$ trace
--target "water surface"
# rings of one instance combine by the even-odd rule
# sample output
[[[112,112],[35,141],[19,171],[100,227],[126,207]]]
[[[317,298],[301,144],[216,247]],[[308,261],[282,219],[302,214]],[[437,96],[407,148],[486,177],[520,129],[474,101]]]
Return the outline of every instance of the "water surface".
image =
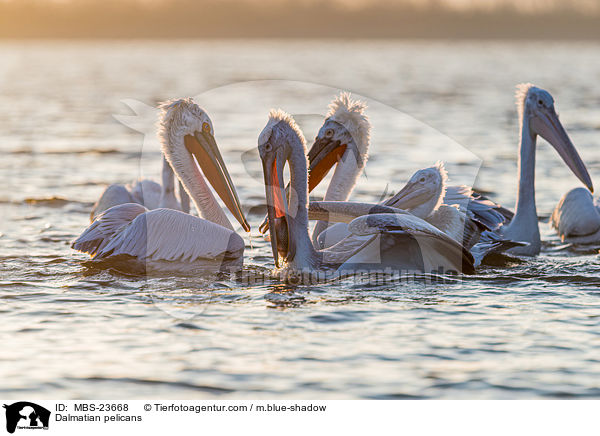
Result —
[[[227,278],[216,282],[200,277],[139,277],[86,267],[86,256],[73,252],[68,245],[88,225],[90,208],[108,183],[126,183],[139,176],[158,177],[160,166],[156,144],[114,119],[112,114],[133,114],[120,100],[131,99],[150,105],[167,98],[200,95],[215,124],[217,139],[254,228],[260,223],[264,192],[252,153],[271,104],[295,113],[310,140],[335,89],[345,89],[371,99],[369,112],[374,125],[371,158],[354,198],[372,199],[403,184],[415,169],[447,158],[452,182],[471,182],[510,207],[515,201],[517,132],[513,85],[529,80],[553,92],[563,122],[594,178],[600,171],[600,45],[588,43],[542,43],[253,41],[157,42],[4,42],[0,44],[0,173],[0,311],[1,315],[0,396],[11,398],[152,398],[579,398],[600,397],[600,263],[596,249],[578,250],[563,246],[547,227],[547,218],[563,192],[579,184],[548,144],[540,141],[536,174],[537,203],[545,245],[543,255],[510,268],[483,267],[477,276],[453,283],[362,286],[349,281],[333,285],[290,287],[271,281],[251,287]],[[269,245],[257,237],[247,238],[246,271],[262,274],[273,266]]]

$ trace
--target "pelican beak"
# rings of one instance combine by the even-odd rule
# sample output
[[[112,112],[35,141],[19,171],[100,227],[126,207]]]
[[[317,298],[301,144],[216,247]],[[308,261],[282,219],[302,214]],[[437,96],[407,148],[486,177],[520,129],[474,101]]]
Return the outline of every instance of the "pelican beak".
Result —
[[[384,203],[387,206],[408,211],[415,208],[428,201],[431,200],[432,196],[431,190],[424,186],[416,182],[408,182],[399,192]]]
[[[338,140],[335,141],[327,138],[317,138],[308,153],[309,164],[308,173],[308,188],[310,192],[319,184],[328,173],[331,168],[337,163],[344,153],[348,144],[343,144]],[[268,218],[260,224],[259,231],[264,234],[270,229],[269,219]]]
[[[240,202],[236,191],[218,148],[215,140],[212,134],[208,132],[195,132],[195,135],[186,135],[184,141],[186,148],[195,158],[207,179],[230,211],[246,232],[250,231],[250,227],[242,211]]]
[[[284,160],[271,153],[264,157],[262,161],[267,205],[267,220],[269,227],[270,241],[276,268],[281,267],[280,256],[285,260],[291,260],[290,255],[293,257],[293,247],[290,251],[291,246],[289,237],[288,216],[288,208],[283,189],[284,184],[283,181]]]
[[[532,126],[535,131],[555,148],[563,160],[571,170],[588,189],[593,193],[593,186],[592,181],[584,164],[563,126],[560,121],[553,107],[545,110],[532,118]]]
[[[333,166],[337,163],[344,153],[348,144],[343,144],[338,140],[334,140],[330,138],[325,138],[317,137],[314,143],[308,153],[309,167],[308,188],[310,192],[319,184]]]

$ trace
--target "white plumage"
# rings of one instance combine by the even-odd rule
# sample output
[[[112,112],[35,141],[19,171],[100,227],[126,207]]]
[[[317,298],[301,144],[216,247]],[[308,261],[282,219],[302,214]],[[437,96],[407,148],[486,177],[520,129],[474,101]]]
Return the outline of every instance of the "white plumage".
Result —
[[[207,270],[214,271],[222,270],[226,271],[239,269],[242,265],[243,260],[244,240],[234,232],[219,225],[179,211],[162,208],[150,211],[140,205],[130,203],[116,206],[104,212],[94,222],[73,244],[74,249],[90,254],[95,261],[126,255],[142,266],[144,270],[153,272],[168,271],[186,272]]]
[[[409,180],[404,188],[387,200],[381,202],[378,206],[387,206],[407,211],[412,215],[432,224],[438,229],[449,235],[458,242],[462,243],[465,230],[467,205],[450,205],[442,204],[446,190],[447,173],[442,163],[438,162],[435,166],[418,170]],[[322,232],[317,239],[319,246],[323,248],[330,246],[349,234],[349,228],[344,231],[343,224],[334,224]],[[354,211],[348,213],[357,216],[364,211],[354,206]],[[331,216],[327,219],[333,223],[337,220]],[[369,204],[369,208],[375,208],[377,204]],[[327,203],[329,208],[332,203]]]
[[[472,259],[459,243],[428,223],[410,214],[392,213],[379,213],[356,218],[347,226],[351,234],[344,240],[323,252],[338,251],[340,247],[357,237],[372,236],[371,240],[346,260],[338,269],[343,272],[348,268],[352,269],[367,264],[375,264],[378,268],[390,266],[400,270],[406,270],[426,272],[458,272],[473,273]]]
[[[594,199],[590,191],[584,188],[575,188],[566,193],[561,199],[554,210],[550,220],[550,224],[557,232],[563,242],[568,242],[576,244],[595,244],[600,243],[600,199]]]
[[[470,251],[474,258],[474,265],[479,266],[487,254],[501,252],[524,244],[503,239],[498,235],[488,235],[491,229],[487,227],[476,218],[471,210],[467,208],[468,201],[461,204],[441,204],[446,190],[445,184],[447,179],[443,164],[438,162],[435,166],[419,170],[412,176],[404,188],[391,198],[378,204],[343,202],[312,202],[310,209],[314,214],[333,222],[338,222],[321,233],[318,239],[319,245],[327,247],[333,245],[343,238],[353,233],[340,216],[357,216],[383,212],[388,208],[395,209],[395,214],[402,213],[404,217],[396,219],[407,220],[416,219],[415,225],[421,225],[415,229],[432,229],[459,244],[465,249]]]
[[[73,242],[72,247],[76,250],[86,253],[93,257],[99,252],[103,250],[113,237],[128,225],[139,215],[148,211],[148,209],[141,205],[136,203],[127,203],[115,206],[99,214],[88,228]]]
[[[352,99],[349,93],[343,92],[331,102],[324,122],[315,139],[315,144],[309,153],[309,164],[317,160],[313,149],[326,149],[338,143],[340,147],[345,147],[339,159],[326,163],[322,169],[317,165],[309,165],[310,176],[313,180],[324,177],[331,167],[330,165],[335,165],[334,173],[323,199],[325,201],[344,201],[348,200],[359,178],[362,174],[368,159],[371,125],[365,113],[367,106],[365,102]],[[327,228],[327,223],[323,221],[318,221],[313,231],[312,238],[315,244],[320,233]],[[318,181],[309,184],[309,189],[313,188]]]
[[[73,244],[72,248],[90,254],[94,261],[121,261],[128,269],[145,271],[204,272],[231,271],[241,268],[243,262],[244,240],[235,232],[207,185],[194,160],[194,156],[202,168],[209,171],[211,183],[216,183],[215,188],[244,228],[249,230],[227,171],[214,142],[212,126],[207,114],[190,99],[168,101],[161,106],[162,114],[160,136],[167,165],[172,168],[203,218],[196,217],[173,209],[161,208],[150,210],[137,203],[119,204],[101,213]],[[162,199],[165,193],[163,188]]]

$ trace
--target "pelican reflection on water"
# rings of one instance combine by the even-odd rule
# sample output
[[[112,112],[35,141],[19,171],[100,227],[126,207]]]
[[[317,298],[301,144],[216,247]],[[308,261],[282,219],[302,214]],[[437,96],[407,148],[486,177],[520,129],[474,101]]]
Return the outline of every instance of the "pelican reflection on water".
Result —
[[[207,114],[190,99],[182,99],[167,102],[161,105],[162,115],[159,135],[165,159],[191,198],[202,218],[172,209],[162,208],[151,210],[137,203],[127,203],[115,206],[101,213],[73,244],[74,249],[90,254],[94,260],[124,259],[125,264],[140,266],[145,270],[171,272],[209,272],[242,268],[245,243],[243,238],[237,234],[207,184],[206,177],[232,214],[246,231],[251,230],[242,210],[235,188],[216,144],[212,123]]]

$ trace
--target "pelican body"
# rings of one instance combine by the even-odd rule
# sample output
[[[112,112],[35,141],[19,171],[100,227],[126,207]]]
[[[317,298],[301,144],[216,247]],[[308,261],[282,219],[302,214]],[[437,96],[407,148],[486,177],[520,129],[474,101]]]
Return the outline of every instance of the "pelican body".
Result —
[[[190,99],[181,99],[163,103],[159,134],[164,157],[192,200],[201,217],[197,217],[172,209],[162,208],[151,210],[137,203],[127,203],[115,206],[101,213],[72,245],[74,249],[90,254],[94,261],[117,261],[136,271],[177,272],[210,272],[239,270],[243,262],[244,240],[237,234],[205,181],[205,176],[232,214],[247,232],[250,228],[243,214],[237,194],[216,143],[212,123],[207,114]]]
[[[581,187],[568,191],[561,199],[554,210],[550,220],[550,224],[557,232],[563,242],[585,245],[600,243],[600,199],[594,199],[589,190]]]
[[[393,208],[389,208],[348,220],[348,228],[351,234],[333,246],[322,250],[315,249],[308,232],[308,168],[304,136],[292,117],[281,111],[271,111],[269,121],[259,137],[258,146],[263,166],[270,238],[275,264],[283,278],[305,281],[317,277],[323,279],[364,272],[425,272],[473,272],[473,258],[461,245],[430,224],[406,212]],[[284,191],[283,173],[285,164],[289,164],[290,182],[288,194]]]

